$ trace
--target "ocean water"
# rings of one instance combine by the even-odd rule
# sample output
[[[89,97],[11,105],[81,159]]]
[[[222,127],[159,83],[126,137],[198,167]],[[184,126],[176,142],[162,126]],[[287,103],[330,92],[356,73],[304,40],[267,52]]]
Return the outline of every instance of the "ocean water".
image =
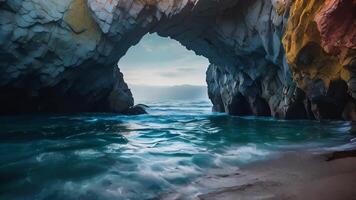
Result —
[[[244,165],[257,160],[267,159],[281,152],[297,149],[323,149],[352,144],[355,140],[355,124],[348,122],[285,121],[270,118],[244,117],[234,117],[211,112],[211,104],[207,101],[177,102],[164,102],[147,103],[150,107],[147,115],[135,116],[123,116],[112,114],[80,114],[64,116],[60,115],[32,115],[0,118],[0,199],[60,199],[71,200],[81,199],[85,200],[128,199],[158,199],[164,195],[190,184],[199,178],[220,171],[233,171]],[[186,196],[197,194],[200,191],[196,191]]]

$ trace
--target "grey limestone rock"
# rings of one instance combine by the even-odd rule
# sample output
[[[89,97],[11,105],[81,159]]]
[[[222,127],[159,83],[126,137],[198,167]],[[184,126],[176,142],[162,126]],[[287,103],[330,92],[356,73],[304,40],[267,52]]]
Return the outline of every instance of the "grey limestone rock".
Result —
[[[281,41],[289,10],[290,0],[254,0],[248,1],[232,0],[83,0],[0,0],[0,104],[5,107],[0,113],[34,112],[43,111],[55,112],[66,111],[70,112],[85,111],[123,112],[134,105],[132,95],[123,78],[116,64],[130,47],[138,43],[145,34],[155,32],[162,36],[173,38],[189,49],[208,58],[211,64],[207,72],[207,80],[210,98],[215,106],[213,110],[238,115],[253,114],[257,115],[293,118],[308,118],[309,108],[299,94],[286,61]],[[354,85],[354,76],[348,84]],[[302,112],[294,112],[302,108]],[[280,9],[281,1],[284,7]]]

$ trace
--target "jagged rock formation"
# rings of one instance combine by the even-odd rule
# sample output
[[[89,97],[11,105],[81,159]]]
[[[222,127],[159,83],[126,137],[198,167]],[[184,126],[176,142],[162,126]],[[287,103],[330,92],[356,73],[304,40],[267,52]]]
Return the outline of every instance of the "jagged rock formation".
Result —
[[[107,60],[107,42],[99,27],[92,17],[85,0],[10,0],[6,1],[2,0],[0,4],[0,68],[1,72],[0,79],[0,102],[2,106],[1,113],[46,112],[107,111],[122,111],[133,105],[132,95],[122,78],[122,74],[115,68],[117,60]],[[115,99],[116,103],[110,103],[109,99]]]
[[[207,79],[209,90],[209,95],[214,104],[214,109],[218,111],[223,111],[237,115],[256,115],[282,117],[287,117],[285,113],[290,112],[291,104],[290,100],[293,96],[296,89],[294,84],[291,79],[288,66],[285,61],[284,52],[281,41],[284,26],[289,10],[285,8],[290,2],[274,1],[245,1],[233,9],[236,16],[229,19],[225,18],[224,23],[215,25],[217,30],[222,34],[224,39],[231,42],[235,57],[234,61],[231,65],[221,64],[212,64],[209,68],[207,74]]]
[[[352,9],[355,3],[351,0],[319,1],[296,0],[292,3],[288,0],[255,0],[251,1],[233,0],[63,0],[0,0],[0,71],[0,104],[6,107],[0,113],[9,113],[31,111],[105,111],[126,112],[133,104],[132,95],[116,65],[120,58],[148,32],[156,32],[160,35],[176,39],[189,49],[208,58],[211,63],[207,73],[209,95],[214,104],[214,110],[239,115],[253,114],[289,118],[339,118],[350,119],[355,113],[345,111],[346,107],[355,109],[354,99],[346,92],[351,88],[355,99],[355,73],[350,73],[353,69],[355,40],[353,28],[347,28],[348,24],[355,24]],[[327,96],[337,102],[337,113],[342,109],[341,116],[323,114],[325,97],[320,104],[313,96]],[[310,58],[309,52],[316,52],[319,60],[324,60],[327,65],[320,70],[316,67],[303,67]],[[341,13],[347,13],[348,22],[340,21]],[[332,27],[340,23],[344,23],[337,31]],[[300,81],[299,76],[306,77],[309,81]],[[337,63],[348,63],[341,65],[346,67],[334,67]],[[345,80],[349,85],[344,84],[337,79]],[[303,23],[298,22],[303,14]],[[320,83],[327,80],[328,84]],[[340,97],[339,91],[343,91]]]
[[[292,7],[288,25],[283,40],[286,52],[288,63],[293,74],[293,78],[299,88],[300,88],[306,93],[306,97],[305,101],[309,103],[314,116],[318,119],[342,119],[356,120],[355,109],[356,105],[354,92],[355,88],[354,82],[355,78],[354,72],[356,68],[355,62],[356,34],[356,0],[300,1],[294,3]]]

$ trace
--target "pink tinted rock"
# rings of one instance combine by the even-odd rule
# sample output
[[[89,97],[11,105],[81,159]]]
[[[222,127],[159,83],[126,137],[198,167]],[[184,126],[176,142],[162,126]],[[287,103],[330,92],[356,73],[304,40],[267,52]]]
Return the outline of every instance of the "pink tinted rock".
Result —
[[[335,54],[339,54],[343,49],[350,49],[356,47],[356,0],[326,0],[324,4],[320,10],[315,17],[315,21],[320,32],[321,36],[321,44],[324,49],[327,53]]]

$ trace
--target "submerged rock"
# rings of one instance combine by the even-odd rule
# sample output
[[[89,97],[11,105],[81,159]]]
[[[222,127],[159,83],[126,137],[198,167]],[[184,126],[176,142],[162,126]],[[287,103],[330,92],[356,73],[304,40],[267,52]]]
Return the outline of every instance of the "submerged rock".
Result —
[[[133,106],[124,111],[123,113],[129,115],[136,115],[147,114],[146,108],[148,108],[144,105],[140,104]]]
[[[155,32],[162,36],[171,37],[197,54],[207,57],[211,64],[207,72],[209,96],[213,103],[215,111],[224,112],[236,115],[246,115],[250,114],[295,119],[306,118],[313,119],[330,118],[329,114],[324,114],[324,103],[336,109],[335,119],[355,119],[356,78],[355,55],[355,1],[349,0],[296,1],[284,0],[255,0],[247,1],[225,0],[215,1],[205,0],[149,1],[127,0],[49,0],[45,1],[31,0],[16,1],[2,0],[0,6],[0,101],[2,107],[0,114],[31,112],[102,111],[123,113],[133,105],[132,95],[117,67],[117,63],[130,47],[138,43],[145,34]],[[330,103],[327,97],[331,83],[342,79],[347,85],[347,101],[334,98],[337,103]],[[304,94],[303,99],[299,95],[302,90]]]

